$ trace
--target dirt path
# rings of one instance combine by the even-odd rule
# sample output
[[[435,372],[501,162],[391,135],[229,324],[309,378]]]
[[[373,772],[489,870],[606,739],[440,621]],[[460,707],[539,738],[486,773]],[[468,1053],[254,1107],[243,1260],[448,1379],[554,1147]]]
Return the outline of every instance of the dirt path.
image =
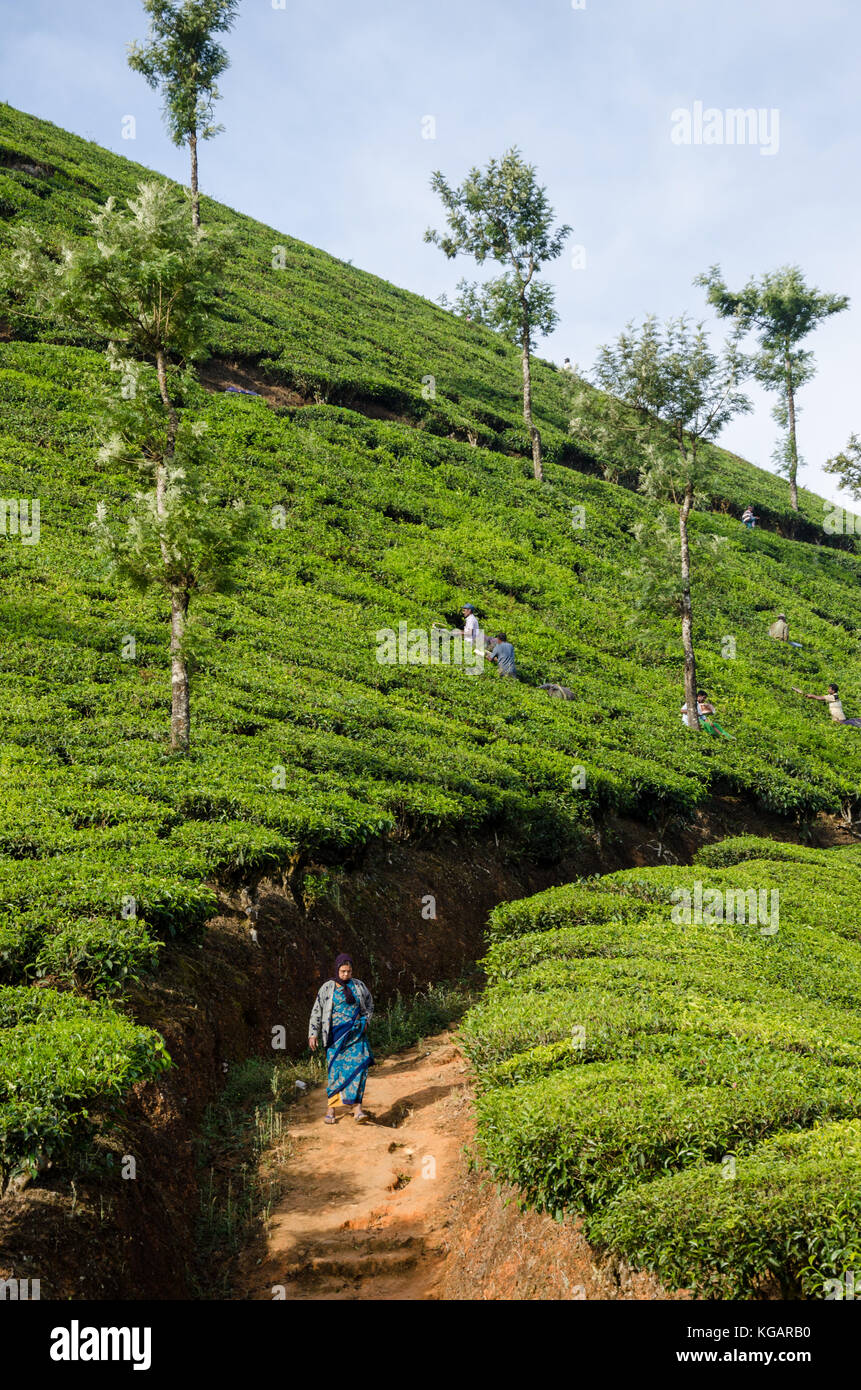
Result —
[[[254,1268],[249,1257],[242,1274],[240,1297],[262,1300],[280,1296],[281,1285],[288,1300],[433,1300],[443,1264],[445,1231],[451,1220],[452,1199],[462,1170],[461,1150],[470,1133],[466,1064],[447,1034],[381,1062],[371,1069],[364,1101],[369,1120],[358,1124],[347,1111],[333,1127],[322,1123],[326,1100],[321,1087],[307,1094],[291,1109],[290,1146],[284,1195],[272,1213],[264,1260]]]

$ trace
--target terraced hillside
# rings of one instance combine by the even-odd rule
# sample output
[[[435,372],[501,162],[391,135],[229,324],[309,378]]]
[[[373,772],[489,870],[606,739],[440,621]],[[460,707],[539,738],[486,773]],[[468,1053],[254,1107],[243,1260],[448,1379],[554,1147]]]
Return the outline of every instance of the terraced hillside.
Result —
[[[479,1133],[482,1151],[495,1177],[519,1185],[528,1201],[561,1215],[582,1215],[589,1240],[656,1274],[665,1285],[711,1298],[834,1297],[861,1250],[861,943],[856,902],[861,849],[815,850],[748,837],[707,847],[693,866],[631,871],[555,890],[495,910],[492,918],[488,992],[466,1020],[464,1036],[480,1076]]]
[[[720,744],[682,729],[679,642],[675,622],[635,607],[649,561],[636,529],[659,520],[656,504],[600,478],[567,435],[560,378],[549,364],[538,368],[537,410],[551,450],[545,484],[534,482],[519,419],[516,354],[494,337],[415,297],[211,203],[203,217],[237,227],[243,255],[225,269],[222,316],[212,322],[212,352],[319,403],[290,406],[200,390],[196,404],[218,448],[211,497],[256,507],[259,525],[233,596],[199,600],[191,626],[193,749],[185,761],[168,757],[169,673],[166,614],[155,597],[141,599],[106,575],[89,531],[98,501],[122,515],[139,481],[100,462],[94,417],[109,374],[100,343],[73,342],[50,323],[12,316],[0,348],[0,496],[40,500],[39,544],[9,533],[1,547],[3,811],[0,815],[0,1024],[5,1029],[0,1087],[0,1170],[65,1154],[91,1107],[166,1064],[158,1035],[131,1022],[121,1001],[126,983],[155,969],[163,941],[203,931],[219,876],[282,868],[299,890],[308,865],[345,864],[374,838],[498,832],[519,854],[558,859],[610,808],[659,822],[727,791],[798,821],[856,806],[861,763],[857,731],[838,727],[788,689],[839,679],[849,714],[861,703],[857,629],[858,555],[821,542],[822,501],[802,496],[810,541],[742,530],[732,516],[752,497],[774,527],[791,528],[783,482],[720,454],[713,511],[694,517],[701,548],[695,585],[700,673],[735,741]],[[88,212],[110,195],[127,196],[143,170],[50,126],[0,106],[0,239],[19,217],[54,233],[86,230]],[[465,598],[475,603],[488,631],[504,628],[515,641],[523,681],[516,685],[447,666],[378,663],[376,631],[454,623]],[[776,610],[788,612],[800,650],[769,641],[767,623]],[[571,705],[549,700],[537,684],[558,678],[577,693]],[[436,401],[421,395],[426,375],[436,378]],[[284,270],[272,268],[273,247],[284,247]],[[572,526],[573,508],[585,507],[585,528]]]
[[[214,228],[229,226],[236,235],[236,251],[225,271],[222,313],[211,321],[212,354],[271,370],[275,380],[311,400],[395,412],[433,434],[473,440],[496,451],[530,453],[521,413],[522,383],[519,353],[490,331],[469,324],[421,298],[216,203],[203,198],[203,220]],[[87,234],[90,214],[111,195],[123,201],[151,171],[0,102],[0,245],[13,222],[21,219],[52,233]],[[812,493],[800,490],[800,517],[790,512],[787,485],[773,475],[720,450],[714,452],[714,505],[738,516],[752,499],[764,521],[789,533],[822,539],[823,503]],[[549,460],[595,467],[569,436],[563,375],[549,363],[535,361],[534,408]],[[18,316],[11,323],[16,336],[68,342],[69,338],[59,327]]]

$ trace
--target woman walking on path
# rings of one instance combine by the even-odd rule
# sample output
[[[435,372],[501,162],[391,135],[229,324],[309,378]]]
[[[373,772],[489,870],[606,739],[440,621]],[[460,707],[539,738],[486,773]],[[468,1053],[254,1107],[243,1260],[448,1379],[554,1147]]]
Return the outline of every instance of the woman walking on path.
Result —
[[[327,1097],[329,1105],[325,1118],[326,1123],[335,1124],[334,1104],[355,1106],[354,1117],[358,1122],[366,1118],[362,1105],[368,1069],[374,1060],[367,1042],[367,1029],[374,1010],[371,992],[361,981],[352,978],[353,970],[352,960],[347,954],[341,954],[336,958],[334,974],[319,990],[312,1010],[309,1025],[309,1047],[315,1051],[321,1039],[326,1047],[327,1065]]]

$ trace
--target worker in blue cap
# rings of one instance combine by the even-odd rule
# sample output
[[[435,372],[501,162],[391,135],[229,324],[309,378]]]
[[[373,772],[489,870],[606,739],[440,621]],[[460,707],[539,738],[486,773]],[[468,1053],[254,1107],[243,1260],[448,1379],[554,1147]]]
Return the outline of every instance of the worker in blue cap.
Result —
[[[464,618],[464,625],[463,632],[464,640],[470,642],[476,647],[480,634],[480,630],[474,607],[471,603],[463,605],[462,611]]]

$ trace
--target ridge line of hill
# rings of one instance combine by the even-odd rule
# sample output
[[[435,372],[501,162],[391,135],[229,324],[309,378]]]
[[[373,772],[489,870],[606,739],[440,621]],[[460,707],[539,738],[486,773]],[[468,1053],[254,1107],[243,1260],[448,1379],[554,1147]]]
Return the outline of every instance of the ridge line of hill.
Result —
[[[516,456],[529,457],[532,448],[519,411],[519,359],[517,350],[487,328],[469,323],[427,300],[206,198],[203,202],[208,224],[216,228],[231,222],[240,230],[240,261],[225,299],[225,319],[213,327],[212,356],[239,355],[277,373],[287,386],[308,400],[359,398],[415,420],[436,433],[455,435]],[[78,235],[86,230],[88,215],[111,193],[126,198],[154,172],[0,102],[0,242],[4,224],[18,217]],[[822,527],[823,500],[801,487],[799,514],[788,507],[788,484],[770,472],[715,447],[715,496],[719,506],[739,511],[751,500],[772,529],[839,548],[856,549],[853,535],[829,535]],[[551,362],[534,358],[534,403],[548,461],[601,471],[602,462],[583,451],[569,433],[563,374]],[[510,380],[505,391],[486,390],[491,379],[501,373]],[[24,319],[11,327],[15,336],[33,336]],[[251,286],[253,276],[266,288],[264,298]],[[57,218],[49,215],[58,198],[63,206]],[[743,477],[743,498],[733,496]]]

